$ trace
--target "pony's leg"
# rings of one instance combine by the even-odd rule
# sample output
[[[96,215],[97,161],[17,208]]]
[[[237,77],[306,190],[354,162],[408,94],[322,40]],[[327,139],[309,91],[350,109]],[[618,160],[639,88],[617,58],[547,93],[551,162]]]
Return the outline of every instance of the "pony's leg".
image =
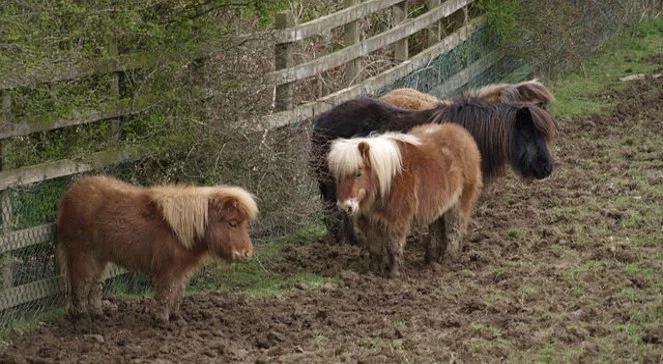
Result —
[[[339,210],[336,205],[336,187],[335,183],[329,181],[325,182],[319,181],[319,188],[323,201],[323,219],[330,234],[336,243],[343,244],[349,244],[356,245],[358,241],[354,231],[352,220],[344,213]]]
[[[403,252],[406,239],[406,236],[391,236],[388,241],[387,252],[386,256],[389,258],[386,273],[389,278],[395,278],[400,277],[400,273],[403,262]]]
[[[385,246],[386,242],[385,237],[382,231],[379,227],[365,219],[361,218],[357,222],[358,235],[362,241],[362,245],[366,247],[369,253],[369,259],[368,266],[369,270],[383,276],[384,270],[388,263]]]
[[[471,219],[471,214],[474,207],[481,193],[482,185],[479,177],[477,177],[478,181],[468,183],[464,186],[463,191],[460,198],[460,209],[461,229],[462,233],[464,233]]]
[[[463,230],[460,205],[461,204],[457,202],[449,209],[445,215],[445,232],[442,245],[446,245],[446,250],[451,261],[455,261],[459,259],[462,249],[462,228]]]
[[[322,197],[323,209],[323,220],[331,237],[335,242],[339,242],[339,230],[341,227],[339,223],[340,216],[336,206],[336,202],[335,185],[328,181],[319,181],[319,189]]]
[[[175,272],[170,272],[160,275],[156,280],[156,299],[159,307],[156,309],[155,315],[158,321],[165,323],[170,320],[171,314],[178,315],[181,301],[186,283],[186,277]]]
[[[405,240],[405,236],[395,235],[382,227],[374,224],[369,224],[368,227],[364,230],[366,238],[366,245],[369,251],[369,269],[384,277],[394,278],[400,276],[400,270],[402,263],[403,248]]]
[[[90,291],[88,295],[88,302],[90,310],[93,315],[99,316],[103,315],[102,302],[104,279],[104,274],[107,266],[107,262],[97,262],[96,270],[94,271],[93,282],[91,285]]]
[[[98,264],[94,258],[84,253],[75,253],[69,255],[69,272],[71,288],[71,306],[68,313],[69,318],[77,319],[82,315],[87,314],[88,310],[89,293],[96,280],[95,273],[98,268]]]
[[[426,263],[434,263],[432,262],[441,263],[448,245],[446,226],[446,213],[429,225],[429,233],[427,237],[427,243],[425,255],[425,259]]]
[[[346,214],[342,214],[341,219],[342,228],[340,229],[339,234],[342,243],[353,245],[359,245],[359,240],[356,235],[353,225],[352,219],[348,216]]]

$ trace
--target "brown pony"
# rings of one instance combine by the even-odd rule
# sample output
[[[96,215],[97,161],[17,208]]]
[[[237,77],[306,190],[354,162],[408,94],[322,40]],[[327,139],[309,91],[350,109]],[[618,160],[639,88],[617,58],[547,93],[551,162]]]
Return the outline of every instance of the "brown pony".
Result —
[[[441,103],[447,102],[444,100],[440,100],[434,96],[411,88],[398,88],[400,89],[395,89],[380,97],[380,101],[405,109],[416,110],[424,110],[433,109]]]
[[[554,96],[538,79],[534,79],[515,84],[508,84],[504,83],[488,85],[477,90],[469,90],[464,93],[465,97],[474,97],[487,102],[498,103],[530,102],[544,108],[554,101]],[[421,92],[411,88],[395,89],[384,95],[379,100],[401,108],[413,110],[425,110],[434,108],[442,103],[448,105],[454,102],[451,100],[439,100],[435,96]]]
[[[89,176],[77,180],[63,196],[59,210],[57,256],[70,298],[68,311],[72,318],[88,313],[101,314],[102,283],[109,261],[130,270],[143,272],[151,276],[156,289],[156,298],[161,308],[157,315],[158,320],[169,321],[171,314],[179,317],[179,305],[190,275],[207,257],[214,256],[230,261],[250,257],[254,248],[248,233],[248,222],[256,217],[258,210],[252,195],[239,187],[227,186],[206,187],[178,186],[138,187],[106,176]]]
[[[426,257],[427,262],[440,262],[447,250],[451,259],[457,259],[461,250],[461,237],[469,221],[472,209],[480,193],[482,185],[480,154],[476,143],[471,135],[461,126],[453,124],[427,124],[412,129],[410,133],[387,133],[377,136],[337,140],[333,142],[328,158],[329,169],[337,184],[337,206],[351,216],[355,230],[370,252],[370,268],[390,277],[398,277],[406,238],[414,225],[430,225]]]

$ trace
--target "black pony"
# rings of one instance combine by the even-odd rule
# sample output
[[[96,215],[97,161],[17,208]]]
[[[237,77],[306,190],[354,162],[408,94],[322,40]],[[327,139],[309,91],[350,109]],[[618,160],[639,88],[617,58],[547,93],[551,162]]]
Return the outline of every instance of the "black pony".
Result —
[[[365,97],[355,99],[342,103],[322,114],[315,120],[311,140],[310,164],[317,178],[325,209],[325,215],[327,227],[338,242],[354,242],[350,224],[340,225],[341,216],[335,208],[336,198],[336,185],[329,173],[326,159],[331,143],[334,139],[364,136],[374,132],[395,131],[404,132],[420,124],[450,122],[462,125],[473,135],[481,153],[483,178],[486,182],[502,174],[508,164],[524,178],[542,179],[550,175],[553,169],[553,161],[546,145],[557,136],[557,123],[548,111],[531,103],[489,103],[474,97],[461,96],[448,103],[443,103],[435,108],[426,110],[408,110],[398,108],[377,100]]]

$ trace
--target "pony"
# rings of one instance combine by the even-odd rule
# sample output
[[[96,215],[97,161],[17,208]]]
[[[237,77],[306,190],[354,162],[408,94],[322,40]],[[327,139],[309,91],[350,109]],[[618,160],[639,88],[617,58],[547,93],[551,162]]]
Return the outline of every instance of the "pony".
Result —
[[[157,319],[165,323],[173,317],[180,319],[179,309],[184,290],[192,273],[208,258],[216,257],[229,261],[245,259],[252,255],[253,247],[248,231],[248,223],[257,217],[258,210],[253,196],[242,188],[231,186],[199,187],[184,185],[166,185],[145,188],[129,184],[108,176],[87,176],[77,180],[64,194],[59,207],[57,223],[57,260],[66,284],[66,292],[69,298],[67,311],[70,318],[76,318],[83,314],[102,315],[102,284],[108,263],[114,263],[132,271],[138,271],[150,275],[156,290],[156,300],[161,308],[155,313]]]
[[[409,110],[396,107],[375,99],[363,97],[347,101],[322,114],[315,120],[311,137],[311,145],[309,163],[317,180],[325,212],[323,216],[331,236],[339,243],[354,242],[352,228],[346,218],[344,225],[338,222],[344,218],[335,208],[336,196],[335,182],[329,172],[326,160],[333,139],[366,136],[374,132],[396,131],[405,132],[416,126],[428,123],[454,123],[465,127],[475,139],[481,154],[483,179],[489,182],[502,175],[508,165],[524,178],[544,179],[553,172],[553,161],[547,146],[557,137],[557,122],[548,111],[532,103],[490,103],[474,97],[460,96],[447,103],[442,103],[431,109],[419,110]]]
[[[428,241],[425,258],[427,262],[441,262],[446,251],[452,260],[460,256],[462,236],[470,219],[472,209],[478,198],[482,187],[480,152],[472,136],[463,127],[453,124],[428,124],[414,128],[407,134],[389,132],[381,135],[348,139],[338,139],[333,142],[328,157],[329,170],[337,183],[337,207],[352,217],[355,230],[369,252],[369,267],[382,275],[396,278],[399,274],[406,239],[414,225],[429,225]]]
[[[488,85],[479,89],[467,91],[463,94],[467,97],[475,97],[488,102],[498,103],[531,102],[542,108],[547,108],[548,105],[555,100],[551,92],[537,79],[534,79],[515,84],[508,84],[504,83]],[[432,109],[441,103],[450,104],[451,100],[439,100],[435,96],[421,92],[411,88],[395,89],[379,98],[380,100],[395,106],[407,109],[418,110]]]

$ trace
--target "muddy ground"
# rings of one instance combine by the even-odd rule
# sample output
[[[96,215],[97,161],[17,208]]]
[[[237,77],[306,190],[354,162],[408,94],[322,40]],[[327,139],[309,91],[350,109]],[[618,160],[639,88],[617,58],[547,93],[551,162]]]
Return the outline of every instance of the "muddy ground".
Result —
[[[628,83],[625,90],[608,90],[602,97],[614,99],[616,110],[612,115],[561,120],[561,137],[553,149],[557,163],[552,178],[537,182],[524,182],[510,175],[486,188],[467,237],[462,262],[429,268],[422,264],[423,248],[415,242],[408,246],[404,278],[389,281],[366,273],[361,248],[319,244],[286,246],[281,257],[264,263],[267,269],[286,273],[315,272],[338,279],[315,288],[304,286],[272,298],[248,298],[232,293],[208,293],[186,297],[183,308],[186,325],[156,326],[144,311],[145,300],[113,300],[119,307],[106,313],[105,319],[86,324],[57,321],[17,337],[0,357],[1,362],[177,363],[248,362],[494,362],[498,361],[589,362],[663,362],[663,78]]]

